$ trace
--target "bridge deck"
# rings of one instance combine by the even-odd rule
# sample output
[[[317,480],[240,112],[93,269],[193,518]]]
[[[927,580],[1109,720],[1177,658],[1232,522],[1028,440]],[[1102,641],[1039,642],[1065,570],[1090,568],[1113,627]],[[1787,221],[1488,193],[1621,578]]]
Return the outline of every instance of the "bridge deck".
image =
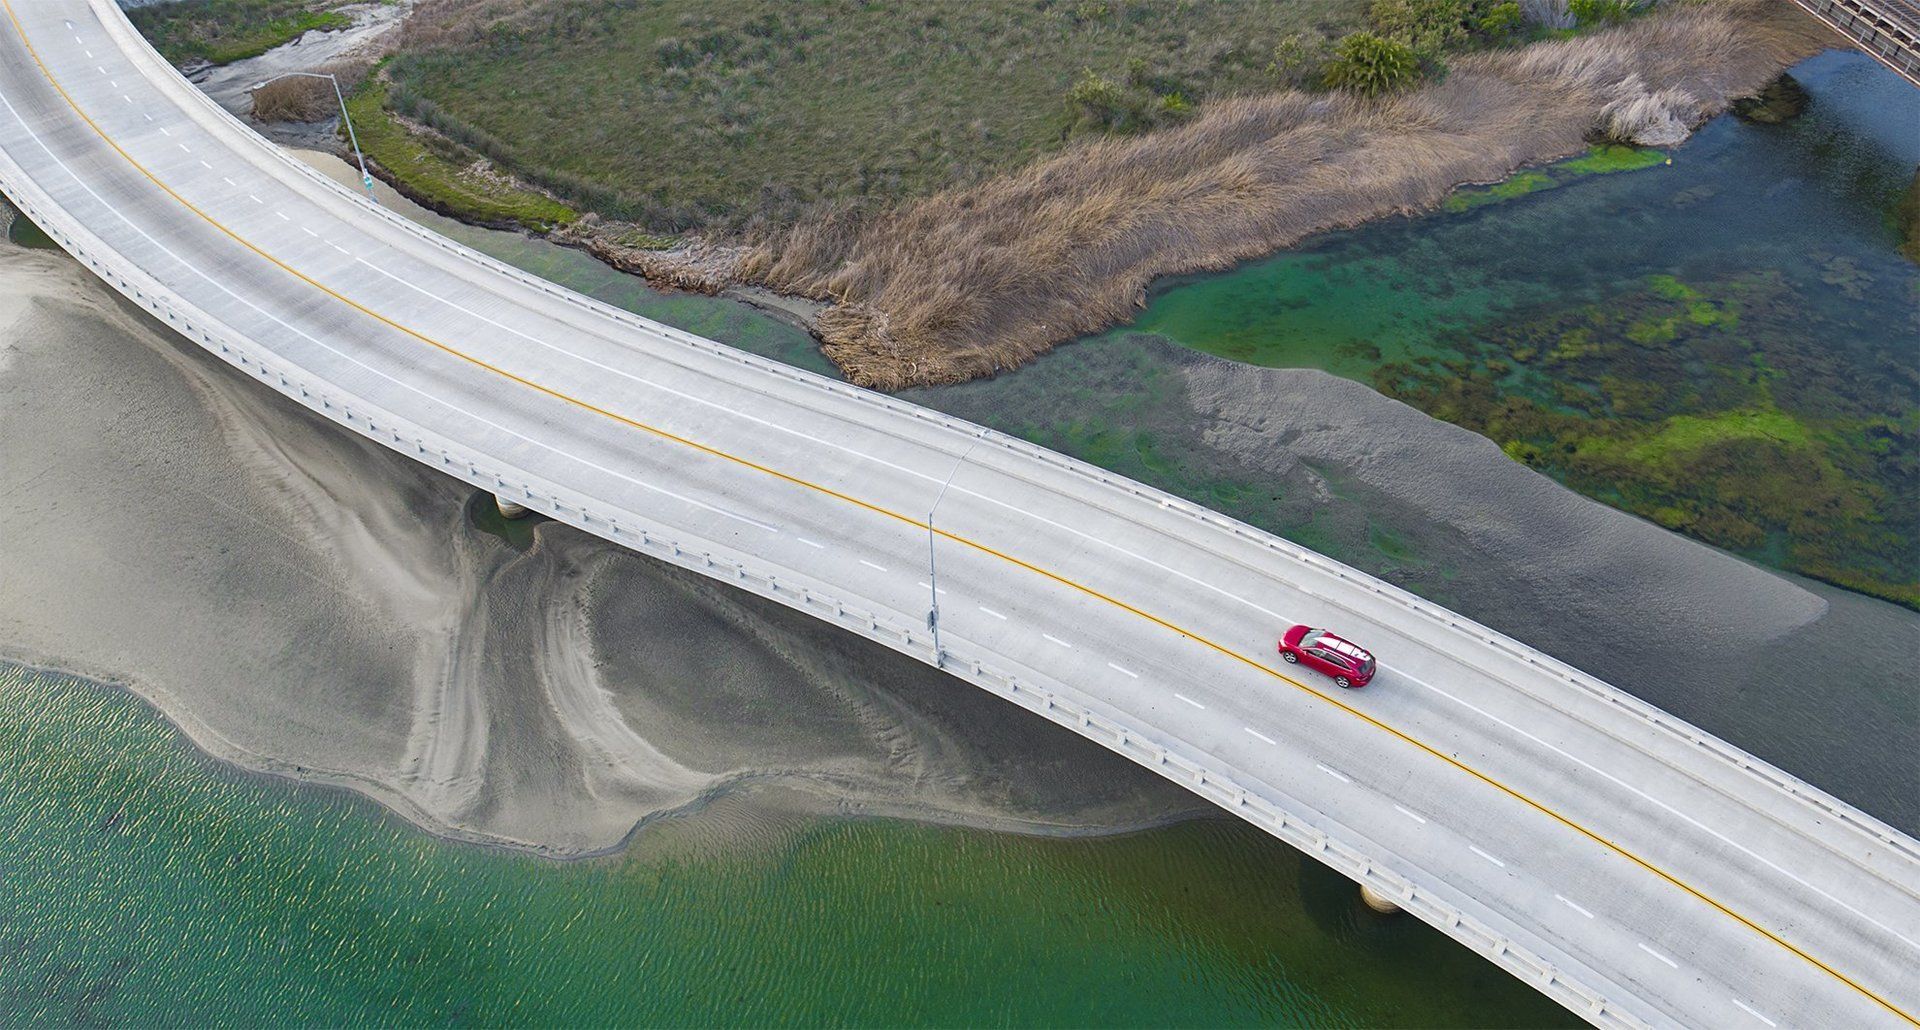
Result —
[[[1916,86],[1920,86],[1920,4],[1910,0],[1794,0],[1805,10],[1853,43],[1857,47],[1896,72]]]
[[[957,420],[741,354],[576,297],[437,238],[302,168],[206,101],[140,42],[111,3],[9,1],[0,39],[0,181],[8,195],[107,282],[240,370],[353,430],[601,536],[730,581],[929,661],[926,514],[950,476],[936,530],[946,668],[1153,768],[1379,890],[1598,1024],[1912,1026],[1920,995],[1920,844],[1819,791],[1535,651],[1332,561],[1128,481]],[[1384,671],[1366,691],[1343,692],[1274,661],[1273,638],[1291,621],[1334,624],[1381,654]]]

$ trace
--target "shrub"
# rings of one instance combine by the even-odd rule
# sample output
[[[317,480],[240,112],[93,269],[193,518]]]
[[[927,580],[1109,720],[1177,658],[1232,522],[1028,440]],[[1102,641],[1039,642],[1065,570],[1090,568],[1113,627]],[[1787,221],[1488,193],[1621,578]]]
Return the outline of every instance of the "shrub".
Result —
[[[1378,35],[1406,44],[1420,54],[1430,56],[1465,43],[1478,28],[1483,9],[1494,6],[1486,0],[1374,0],[1368,11],[1368,21]]]
[[[1085,68],[1068,92],[1068,102],[1083,116],[1111,127],[1125,118],[1126,106],[1124,94],[1118,85],[1094,72],[1091,68]]]
[[[1493,40],[1503,40],[1512,35],[1522,24],[1523,16],[1519,3],[1515,0],[1508,0],[1508,2],[1497,3],[1488,8],[1478,19],[1478,30]]]
[[[1635,12],[1636,4],[1631,0],[1569,0],[1568,10],[1580,26],[1591,26],[1623,22]]]
[[[1325,78],[1329,86],[1369,96],[1377,96],[1405,88],[1417,79],[1419,61],[1412,47],[1404,43],[1384,38],[1372,32],[1361,31],[1349,34],[1336,45],[1334,60],[1326,67]]]

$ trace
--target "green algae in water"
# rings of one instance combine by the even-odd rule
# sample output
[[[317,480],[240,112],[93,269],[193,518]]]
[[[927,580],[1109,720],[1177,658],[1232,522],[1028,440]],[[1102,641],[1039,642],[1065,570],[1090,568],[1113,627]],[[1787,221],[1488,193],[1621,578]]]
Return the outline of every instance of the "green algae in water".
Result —
[[[11,1025],[499,1024],[503,1025],[1036,1024],[1576,1025],[1569,1013],[1420,922],[1366,913],[1349,882],[1239,821],[1208,820],[1106,839],[1037,838],[882,821],[816,821],[692,860],[624,857],[563,864],[435,840],[343,792],[231,773],[196,752],[130,695],[60,676],[0,664],[0,1023]]]
[[[1708,124],[1655,175],[1603,174],[1666,162],[1662,153],[1610,147],[1453,198],[1458,213],[1376,223],[1219,275],[1177,279],[1159,286],[1136,328],[1199,351],[1258,365],[1320,369],[1355,380],[1493,439],[1507,453],[1601,500],[1750,557],[1920,609],[1920,583],[1911,553],[1920,539],[1920,373],[1913,344],[1920,279],[1885,214],[1911,186],[1920,140],[1910,129],[1920,110],[1909,87],[1857,55],[1827,54],[1796,68],[1817,99],[1806,115],[1782,125],[1751,125],[1726,116]],[[1125,333],[1095,338],[1106,347]]]

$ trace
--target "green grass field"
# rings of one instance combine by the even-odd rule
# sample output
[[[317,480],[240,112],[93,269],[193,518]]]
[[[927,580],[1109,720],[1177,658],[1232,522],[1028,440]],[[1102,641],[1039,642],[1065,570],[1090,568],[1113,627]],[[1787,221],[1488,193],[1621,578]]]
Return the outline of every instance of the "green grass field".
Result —
[[[1325,41],[1361,24],[1366,0],[1270,3],[1169,0],[1165,2],[930,2],[926,0],[735,0],[719,5],[694,0],[568,5],[532,0],[521,15],[482,30],[464,23],[460,4],[417,11],[414,47],[391,62],[393,104],[578,205],[665,231],[790,217],[818,202],[895,201],[1012,169],[1088,134],[1161,125],[1209,97],[1270,89],[1304,73]],[[1068,101],[1089,70],[1113,90],[1081,90],[1085,103]]]
[[[352,23],[349,17],[329,9],[339,3],[317,3],[312,0],[178,0],[128,10],[127,15],[138,30],[170,61],[176,64],[203,59],[218,65],[256,56],[314,29],[344,29]]]
[[[361,146],[368,158],[403,181],[408,193],[429,206],[454,213],[473,221],[498,225],[514,225],[539,232],[577,219],[577,212],[543,194],[501,184],[497,179],[474,171],[471,156],[430,136],[412,134],[385,108],[386,86],[371,82],[357,91],[347,103]]]

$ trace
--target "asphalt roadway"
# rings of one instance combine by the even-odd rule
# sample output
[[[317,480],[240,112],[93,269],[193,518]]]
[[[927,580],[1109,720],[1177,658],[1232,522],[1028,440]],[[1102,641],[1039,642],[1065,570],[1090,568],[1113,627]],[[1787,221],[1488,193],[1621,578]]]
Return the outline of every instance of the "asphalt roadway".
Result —
[[[943,665],[1160,771],[1382,892],[1596,1023],[1713,1026],[1920,1026],[1920,843],[1810,786],[1530,649],[1355,571],[1190,504],[949,417],[758,359],[572,296],[445,242],[304,169],[205,100],[150,51],[107,0],[0,0],[0,186],[108,283],[240,369],[356,431],[590,531],[742,585],[931,661],[929,553],[937,575]],[[1292,622],[1328,626],[1375,651],[1383,669],[1368,688],[1351,692],[1276,660],[1275,639]]]

